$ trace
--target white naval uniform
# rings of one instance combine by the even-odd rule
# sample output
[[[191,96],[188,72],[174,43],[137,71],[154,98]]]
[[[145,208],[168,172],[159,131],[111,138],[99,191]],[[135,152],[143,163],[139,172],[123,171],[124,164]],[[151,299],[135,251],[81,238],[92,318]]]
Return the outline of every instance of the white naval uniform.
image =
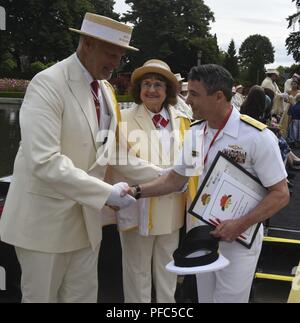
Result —
[[[246,123],[240,119],[241,115],[236,109],[233,109],[230,118],[209,151],[207,163],[201,176],[199,182],[204,178],[218,151],[221,151],[228,155],[230,151],[238,149],[241,157],[245,158],[245,162],[239,164],[259,179],[265,187],[269,187],[288,177],[280,153],[277,139],[273,133],[267,129],[260,131],[251,125]],[[230,261],[230,265],[224,269],[216,272],[208,273],[199,275],[198,284],[198,294],[199,302],[234,303],[248,302],[253,277],[261,248],[263,236],[263,227],[261,226],[256,238],[250,250],[235,241],[230,243],[224,241],[220,242],[220,252]],[[217,130],[208,127],[204,139],[204,157]],[[173,170],[184,176],[186,171],[185,165],[176,165]],[[206,121],[197,124],[192,127],[193,132],[205,129]]]

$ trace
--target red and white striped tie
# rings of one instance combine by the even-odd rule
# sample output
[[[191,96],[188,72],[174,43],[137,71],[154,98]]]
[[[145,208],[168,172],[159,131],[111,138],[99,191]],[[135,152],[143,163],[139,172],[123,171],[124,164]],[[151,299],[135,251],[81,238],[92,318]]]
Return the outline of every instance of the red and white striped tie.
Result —
[[[91,84],[91,89],[93,97],[96,110],[96,111],[98,122],[99,124],[100,118],[100,103],[98,95],[99,85],[98,81],[94,80]]]

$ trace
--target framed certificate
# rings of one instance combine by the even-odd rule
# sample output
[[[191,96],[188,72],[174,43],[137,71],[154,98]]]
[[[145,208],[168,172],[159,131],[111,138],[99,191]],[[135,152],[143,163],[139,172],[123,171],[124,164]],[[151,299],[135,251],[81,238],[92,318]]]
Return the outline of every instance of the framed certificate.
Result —
[[[267,194],[267,189],[263,187],[259,180],[238,164],[234,162],[224,154],[219,151],[212,164],[199,189],[195,198],[190,207],[189,212],[196,217],[208,224],[215,227],[221,221],[238,218],[246,214],[256,206]],[[247,229],[237,240],[241,244],[250,249],[261,224],[259,223]]]

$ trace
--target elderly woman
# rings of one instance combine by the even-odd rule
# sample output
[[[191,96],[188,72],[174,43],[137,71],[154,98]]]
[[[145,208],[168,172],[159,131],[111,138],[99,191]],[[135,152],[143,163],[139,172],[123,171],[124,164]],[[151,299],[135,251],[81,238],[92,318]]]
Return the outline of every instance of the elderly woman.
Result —
[[[165,266],[171,261],[174,250],[178,247],[179,237],[179,229],[184,225],[185,201],[185,193],[177,193],[162,197],[143,200],[139,200],[136,205],[131,207],[131,212],[136,214],[139,220],[139,224],[137,228],[120,233],[123,255],[123,282],[125,302],[151,302],[152,281],[156,292],[156,301],[170,303],[175,301],[174,296],[177,280],[176,275],[166,271]],[[189,127],[190,120],[173,107],[176,101],[178,82],[167,64],[159,60],[153,59],[148,61],[141,67],[134,71],[131,78],[132,86],[132,93],[136,106],[132,108],[121,111],[122,121],[127,123],[128,132],[125,136],[128,141],[129,145],[136,155],[163,168],[171,167],[181,146],[185,129]]]

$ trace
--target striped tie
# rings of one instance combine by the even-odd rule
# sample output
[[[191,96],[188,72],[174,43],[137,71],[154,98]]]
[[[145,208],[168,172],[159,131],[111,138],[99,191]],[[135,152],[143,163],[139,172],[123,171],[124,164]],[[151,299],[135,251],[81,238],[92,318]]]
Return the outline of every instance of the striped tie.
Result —
[[[96,111],[98,122],[99,124],[100,116],[100,103],[98,95],[99,85],[98,81],[94,80],[91,84],[91,89],[93,97],[96,110]]]

